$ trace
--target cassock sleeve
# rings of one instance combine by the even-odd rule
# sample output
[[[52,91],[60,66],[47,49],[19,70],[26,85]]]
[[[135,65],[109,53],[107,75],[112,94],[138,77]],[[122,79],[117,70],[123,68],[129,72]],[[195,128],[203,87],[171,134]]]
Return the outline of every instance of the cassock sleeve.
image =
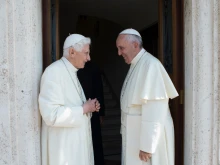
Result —
[[[147,103],[142,105],[142,116],[141,123],[140,142],[140,150],[146,152],[150,153],[154,153],[157,147],[159,139],[160,139],[161,132],[163,131],[164,127],[164,123],[167,116],[169,110],[168,107],[168,99],[164,99],[162,100],[148,101]]]
[[[39,102],[40,112],[42,116],[43,119],[48,126],[57,127],[77,127],[81,125],[83,118],[83,107],[81,106],[75,106],[73,107],[69,106],[65,106],[63,94],[59,81],[55,78],[60,76],[52,76],[46,73],[45,73],[42,78],[40,94],[39,95]]]

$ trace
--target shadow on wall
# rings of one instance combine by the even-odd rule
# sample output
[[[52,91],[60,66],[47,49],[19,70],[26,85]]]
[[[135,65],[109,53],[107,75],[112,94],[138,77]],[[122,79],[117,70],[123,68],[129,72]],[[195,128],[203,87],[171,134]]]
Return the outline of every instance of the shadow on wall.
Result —
[[[115,93],[119,100],[120,96],[121,88],[125,77],[129,67],[124,61],[121,57],[119,57],[117,53],[116,42],[117,35],[124,29],[119,25],[110,21],[94,17],[86,16],[79,16],[76,28],[76,32],[86,36],[90,37],[92,41],[91,50],[91,58],[94,62],[98,64],[101,69],[105,74]]]

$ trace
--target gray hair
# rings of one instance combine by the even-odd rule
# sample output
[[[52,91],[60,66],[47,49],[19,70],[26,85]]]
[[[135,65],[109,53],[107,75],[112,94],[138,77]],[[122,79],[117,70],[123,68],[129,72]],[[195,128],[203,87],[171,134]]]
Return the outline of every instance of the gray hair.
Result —
[[[143,46],[143,42],[141,37],[136,35],[130,34],[126,34],[125,37],[126,40],[130,42],[137,42],[138,43],[140,48],[144,47]]]
[[[67,48],[63,50],[63,55],[64,57],[68,57],[69,55],[69,50],[71,47],[75,49],[77,51],[82,51],[82,49],[85,45],[89,44],[90,46],[91,42],[91,39],[87,37],[84,39],[83,39],[79,42],[75,44],[70,47]]]

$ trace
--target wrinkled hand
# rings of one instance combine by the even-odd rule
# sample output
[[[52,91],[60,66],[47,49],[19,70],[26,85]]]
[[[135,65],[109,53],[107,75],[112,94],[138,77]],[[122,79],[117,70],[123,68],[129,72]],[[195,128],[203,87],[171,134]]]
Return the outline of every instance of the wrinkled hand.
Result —
[[[94,111],[99,112],[100,108],[100,104],[98,100],[96,99],[95,105],[96,109],[96,110]]]
[[[140,150],[139,154],[139,158],[143,161],[145,162],[149,161],[152,155],[152,154],[145,152]]]
[[[93,100],[90,99],[86,101],[83,105],[83,112],[84,114],[92,112],[99,111],[100,107],[100,105],[97,99],[91,99]]]

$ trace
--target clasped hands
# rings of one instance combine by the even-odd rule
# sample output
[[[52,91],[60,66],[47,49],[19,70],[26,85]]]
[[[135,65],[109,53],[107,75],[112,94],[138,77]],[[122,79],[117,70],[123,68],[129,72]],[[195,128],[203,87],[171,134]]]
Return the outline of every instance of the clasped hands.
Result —
[[[92,112],[99,112],[100,106],[100,105],[99,101],[95,98],[96,99],[88,99],[83,105],[83,113],[86,114]]]
[[[150,153],[145,152],[140,150],[139,154],[139,158],[143,161],[145,162],[149,161],[152,156],[152,154]]]

